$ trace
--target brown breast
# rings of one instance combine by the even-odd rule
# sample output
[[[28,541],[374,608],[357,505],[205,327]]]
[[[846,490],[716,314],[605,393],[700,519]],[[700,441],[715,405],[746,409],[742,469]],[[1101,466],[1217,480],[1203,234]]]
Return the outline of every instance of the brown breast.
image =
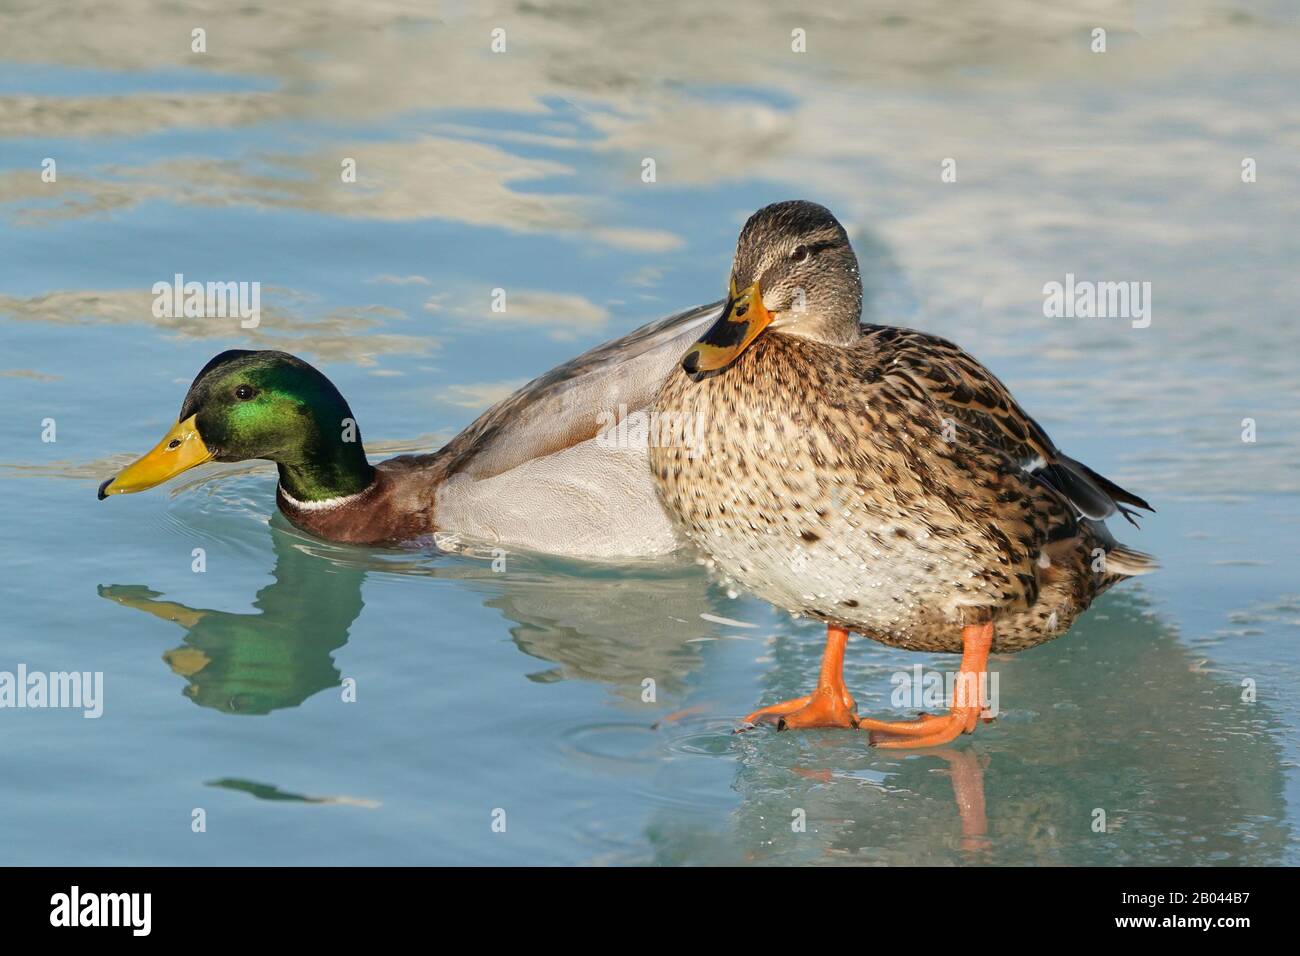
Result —
[[[277,488],[277,506],[292,524],[314,536],[334,542],[371,545],[393,545],[411,541],[436,531],[434,499],[438,481],[429,456],[405,456],[377,464],[375,480],[365,491],[332,503],[304,503],[293,501],[281,488]]]

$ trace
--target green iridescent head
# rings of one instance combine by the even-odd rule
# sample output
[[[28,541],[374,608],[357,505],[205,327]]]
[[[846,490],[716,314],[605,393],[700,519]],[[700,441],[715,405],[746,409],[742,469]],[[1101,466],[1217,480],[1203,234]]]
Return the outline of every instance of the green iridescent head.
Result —
[[[299,358],[280,351],[229,350],[216,356],[199,372],[184,399],[177,424],[153,450],[100,487],[98,497],[144,490],[208,460],[231,462],[252,459],[268,459],[279,465],[281,484],[288,493],[300,501],[315,501],[354,493],[367,487],[375,474],[366,459],[360,433],[346,400],[323,374]]]

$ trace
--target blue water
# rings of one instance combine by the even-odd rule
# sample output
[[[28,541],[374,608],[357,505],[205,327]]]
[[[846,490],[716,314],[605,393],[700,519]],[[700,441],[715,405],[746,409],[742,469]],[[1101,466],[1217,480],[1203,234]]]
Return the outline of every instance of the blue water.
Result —
[[[0,863],[838,863],[1297,864],[1300,468],[1297,182],[1300,154],[1294,7],[1284,4],[1117,4],[1029,23],[1019,3],[918,15],[910,4],[815,15],[752,2],[706,17],[687,3],[599,12],[525,4],[391,4],[365,11],[301,2],[196,15],[154,0],[89,11],[55,2],[42,16],[0,12],[0,555],[0,670],[103,672],[103,717],[71,709],[0,709]],[[748,596],[728,597],[689,556],[608,566],[511,553],[503,574],[477,556],[350,548],[310,540],[274,515],[274,473],[267,465],[209,466],[150,493],[96,502],[95,485],[165,432],[195,371],[225,347],[285,348],[320,366],[347,396],[376,455],[434,448],[519,383],[638,324],[721,295],[738,226],[759,205],[796,196],[827,203],[849,227],[863,265],[867,318],[946,334],[986,361],[1068,452],[1152,501],[1159,512],[1119,537],[1162,558],[1162,571],[1106,594],[1065,639],[998,661],[1002,716],[942,752],[880,753],[851,731],[730,734],[739,715],[812,686],[823,633]],[[180,272],[191,280],[261,282],[263,321],[153,318],[151,286]],[[1043,284],[1077,278],[1152,283],[1152,320],[1046,318]],[[890,677],[917,664],[948,669],[952,659],[894,651],[861,639],[851,642],[845,674],[863,713],[894,717]],[[189,52],[193,27],[208,29],[208,53]],[[1108,27],[1107,53],[1088,50],[1095,25]],[[492,27],[507,28],[507,52],[488,52]],[[512,309],[491,313],[492,289],[506,288]],[[790,52],[792,28],[807,30],[808,53]],[[956,160],[957,182],[940,182],[943,159]],[[359,181],[339,180],[350,156]]]

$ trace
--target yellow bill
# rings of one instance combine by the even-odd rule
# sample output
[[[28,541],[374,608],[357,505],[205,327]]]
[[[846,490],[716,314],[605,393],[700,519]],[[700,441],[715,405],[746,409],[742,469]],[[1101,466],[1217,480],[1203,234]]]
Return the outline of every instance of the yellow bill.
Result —
[[[99,487],[98,497],[101,501],[109,495],[133,493],[151,488],[213,458],[214,453],[209,450],[198,434],[195,415],[176,424],[152,450]]]
[[[763,304],[760,287],[757,281],[737,294],[733,281],[729,291],[729,298],[721,316],[684,356],[681,367],[691,375],[723,369],[734,362],[762,331],[772,322],[773,318]]]

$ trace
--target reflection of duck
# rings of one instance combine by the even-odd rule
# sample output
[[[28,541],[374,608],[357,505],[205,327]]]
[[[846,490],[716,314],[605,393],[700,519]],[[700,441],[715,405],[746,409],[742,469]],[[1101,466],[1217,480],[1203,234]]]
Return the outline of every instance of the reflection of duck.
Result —
[[[1102,519],[1147,504],[1061,452],[990,371],[953,344],[922,332],[859,324],[862,288],[856,259],[844,229],[827,209],[809,202],[788,202],[766,207],[749,218],[738,240],[728,301],[721,316],[670,374],[653,409],[666,421],[717,423],[693,443],[661,442],[651,447],[650,460],[662,498],[696,544],[730,577],[781,607],[818,618],[829,625],[823,672],[813,694],[761,709],[750,716],[790,727],[861,727],[891,735],[882,747],[941,745],[973,729],[982,707],[976,689],[990,653],[1019,651],[1062,634],[1095,597],[1116,582],[1153,569],[1152,559],[1116,543]],[[841,674],[848,629],[883,643],[913,650],[963,653],[956,697],[948,714],[889,724],[859,719]]]
[[[1195,666],[1198,658],[1136,596],[1113,592],[1076,626],[1070,639],[998,661],[1002,690],[1014,692],[1015,707],[959,751],[937,750],[905,754],[862,748],[851,738],[819,731],[801,738],[733,736],[738,767],[733,786],[742,801],[722,831],[716,823],[687,825],[679,812],[651,819],[646,829],[655,860],[690,864],[827,862],[923,865],[975,862],[1002,865],[1283,865],[1293,841],[1286,805],[1282,718],[1263,704],[1242,702],[1238,685]],[[778,666],[768,673],[772,694],[787,693],[817,672],[817,658],[803,642],[793,638],[777,646]],[[864,675],[902,664],[896,655],[875,651],[850,663]],[[791,832],[791,812],[804,810],[806,831]],[[1105,812],[1105,832],[1094,831],[1098,809]],[[954,764],[957,753],[972,759]]]
[[[272,583],[259,591],[253,603],[258,613],[246,614],[191,608],[177,603],[157,600],[158,594],[142,586],[100,586],[100,595],[177,624],[187,631],[183,645],[162,655],[170,667],[188,682],[185,693],[198,704],[234,714],[265,714],[277,709],[295,707],[319,691],[339,685],[341,676],[330,656],[347,642],[348,632],[363,607],[361,592],[364,571],[323,560],[300,551],[289,534],[272,532],[276,561]]]
[[[483,602],[516,623],[509,631],[522,652],[555,664],[557,668],[533,675],[534,680],[575,679],[599,682],[623,700],[640,700],[646,679],[654,680],[657,702],[672,701],[685,690],[685,677],[699,665],[700,642],[714,638],[718,627],[701,619],[700,614],[718,610],[705,576],[697,566],[674,562],[660,565],[624,566],[615,574],[593,575],[590,569],[570,574],[554,571],[543,576],[493,575],[496,580],[482,582],[497,593]]]
[[[621,700],[640,701],[646,678],[654,680],[657,702],[668,702],[683,693],[685,677],[698,665],[700,642],[716,636],[716,627],[699,616],[718,609],[704,574],[697,567],[676,561],[642,562],[598,569],[588,566],[571,567],[522,553],[512,556],[510,574],[494,573],[487,562],[466,558],[430,558],[415,553],[405,560],[309,542],[274,518],[271,536],[276,559],[272,583],[259,591],[253,602],[259,613],[244,614],[195,608],[159,599],[158,593],[138,584],[100,586],[101,596],[182,626],[187,631],[184,644],[162,655],[172,670],[187,680],[186,694],[198,704],[231,713],[261,714],[298,705],[316,692],[340,685],[340,676],[331,655],[343,646],[363,606],[362,585],[368,570],[456,580],[480,594],[484,606],[497,610],[513,623],[509,631],[521,651],[556,666],[531,676],[538,681],[573,679],[600,682]]]
[[[726,603],[698,566],[672,559],[593,565],[522,552],[511,554],[508,573],[497,573],[479,551],[470,548],[462,557],[429,559],[419,556],[401,564],[401,573],[454,581],[479,594],[483,606],[500,612],[510,623],[509,633],[521,652],[556,666],[530,674],[528,679],[541,683],[575,679],[602,684],[612,695],[627,701],[640,701],[645,679],[653,679],[659,703],[668,702],[685,692],[685,678],[698,666],[701,646],[718,638],[718,627],[700,615],[719,615]]]
[[[371,809],[379,807],[379,803],[374,800],[344,796],[315,796],[283,791],[278,786],[235,778],[222,778],[214,781],[209,781],[207,785],[212,787],[246,793],[258,799],[275,802],[303,803],[325,805],[344,805]]]
[[[645,409],[679,355],[717,311],[710,305],[667,318],[592,350],[537,379],[493,407],[435,454],[400,456],[373,466],[367,459],[351,409],[334,385],[310,364],[284,352],[231,350],[214,357],[198,374],[185,397],[177,423],[152,451],[100,486],[99,497],[145,490],[203,462],[269,459],[279,465],[278,507],[296,526],[326,540],[363,544],[402,543],[443,530],[549,553],[591,557],[650,555],[674,550],[676,535],[655,496],[644,447],[610,447],[608,432],[621,416]]]

